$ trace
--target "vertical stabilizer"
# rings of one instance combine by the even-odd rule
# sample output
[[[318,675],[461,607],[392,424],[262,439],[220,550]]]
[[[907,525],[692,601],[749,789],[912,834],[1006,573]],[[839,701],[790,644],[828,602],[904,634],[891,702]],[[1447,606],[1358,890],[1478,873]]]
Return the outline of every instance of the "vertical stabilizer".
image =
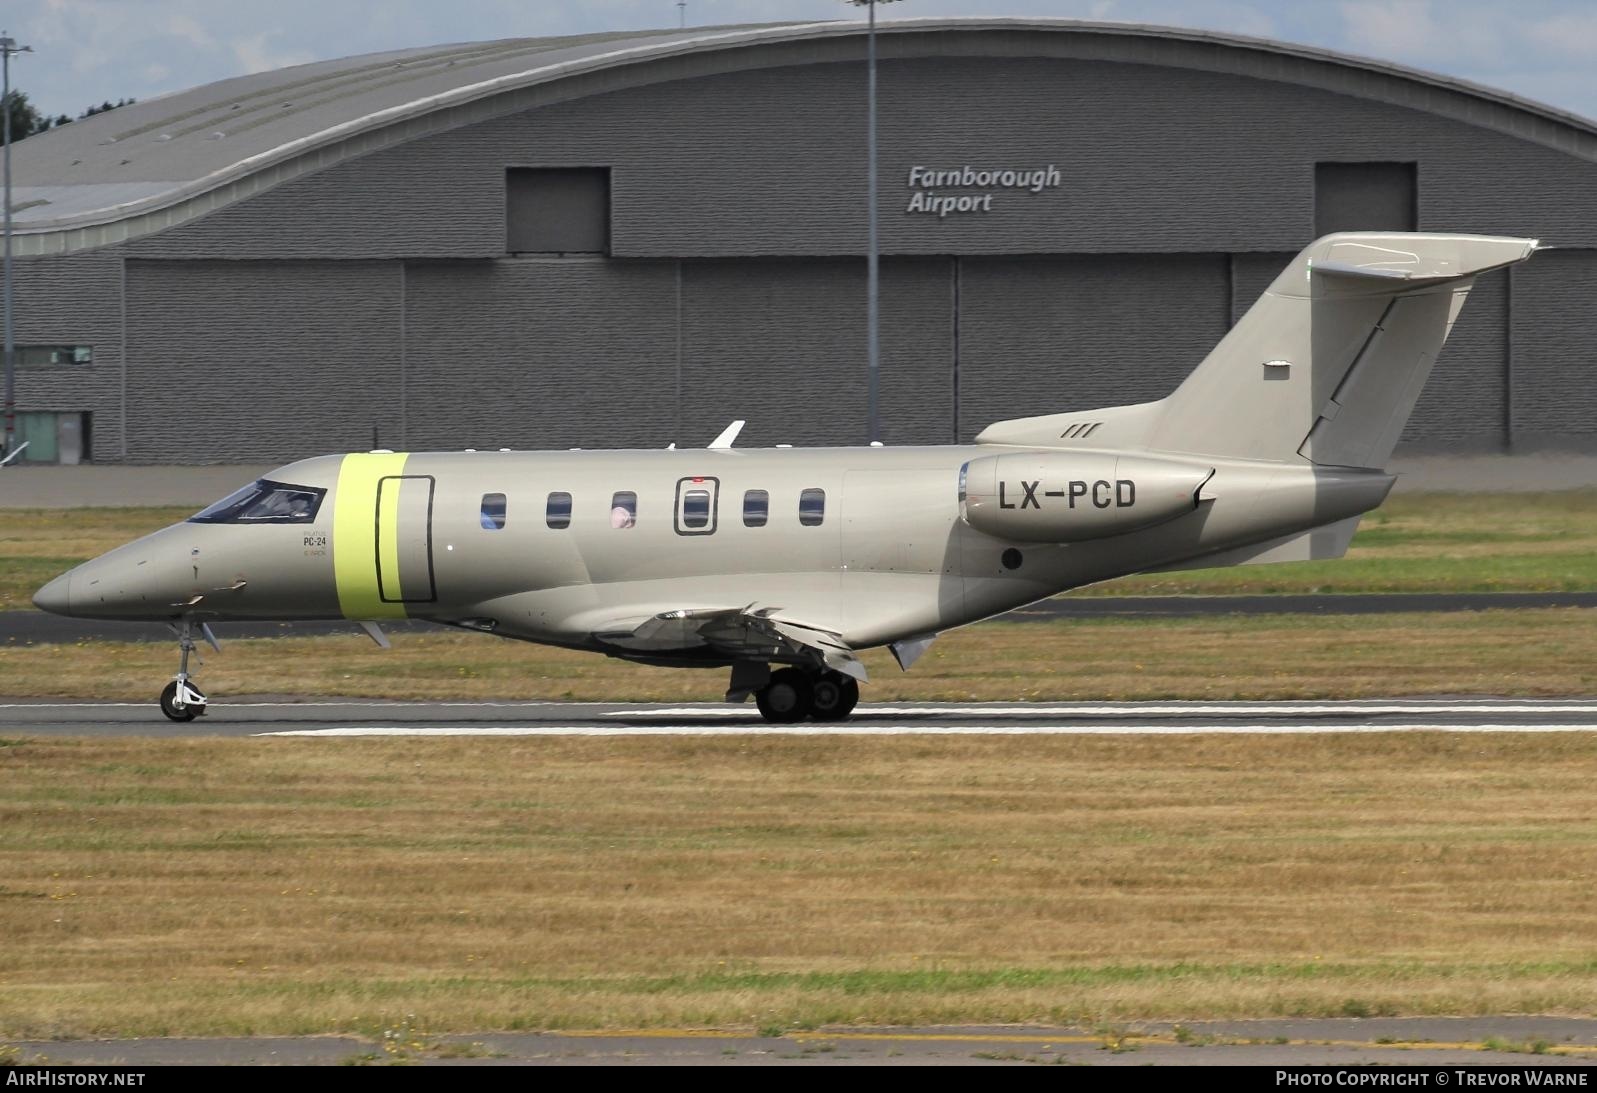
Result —
[[[1534,239],[1409,233],[1345,233],[1323,237],[1301,252],[1203,362],[1160,407],[1146,440],[1151,449],[1211,456],[1380,468],[1389,457],[1477,274],[1526,260],[1537,247]]]

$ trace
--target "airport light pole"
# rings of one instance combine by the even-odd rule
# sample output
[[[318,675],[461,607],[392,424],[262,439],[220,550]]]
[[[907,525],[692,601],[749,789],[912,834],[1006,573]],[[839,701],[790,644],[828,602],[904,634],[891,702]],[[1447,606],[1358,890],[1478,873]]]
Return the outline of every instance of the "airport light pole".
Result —
[[[13,328],[12,285],[12,196],[11,173],[11,104],[9,80],[9,63],[13,54],[32,52],[30,46],[18,46],[15,40],[0,30],[0,68],[3,72],[3,94],[0,98],[0,106],[3,110],[4,208],[4,253],[3,264],[4,286],[4,390],[3,397],[4,433],[0,459],[13,453],[15,442],[15,352]]]
[[[875,6],[895,0],[844,0],[854,6],[866,6],[868,11],[867,58],[867,154],[868,198],[867,319],[867,417],[867,442],[874,443],[880,441],[879,410],[879,278],[876,84]]]

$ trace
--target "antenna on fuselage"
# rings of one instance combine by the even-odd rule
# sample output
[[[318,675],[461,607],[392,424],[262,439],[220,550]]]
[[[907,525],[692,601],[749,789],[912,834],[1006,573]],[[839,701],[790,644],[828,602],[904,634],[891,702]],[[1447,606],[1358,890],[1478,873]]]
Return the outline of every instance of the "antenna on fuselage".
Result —
[[[744,420],[735,420],[706,447],[712,450],[722,450],[731,449],[736,438],[746,423]]]

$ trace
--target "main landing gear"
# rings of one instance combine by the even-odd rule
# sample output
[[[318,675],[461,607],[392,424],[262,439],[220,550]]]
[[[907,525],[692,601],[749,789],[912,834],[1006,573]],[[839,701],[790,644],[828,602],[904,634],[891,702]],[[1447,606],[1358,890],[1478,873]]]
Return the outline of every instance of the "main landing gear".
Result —
[[[794,724],[809,718],[818,721],[841,721],[849,716],[859,699],[859,684],[853,677],[829,669],[818,671],[789,667],[774,671],[765,686],[754,692],[758,708],[766,721],[778,724]]]
[[[162,712],[168,719],[180,722],[192,721],[206,712],[207,698],[195,685],[188,672],[190,655],[196,647],[193,637],[193,623],[185,618],[180,624],[172,624],[171,628],[178,638],[180,649],[180,664],[176,677],[162,690],[159,701]],[[220,648],[206,625],[201,624],[200,629],[207,642],[214,648]]]

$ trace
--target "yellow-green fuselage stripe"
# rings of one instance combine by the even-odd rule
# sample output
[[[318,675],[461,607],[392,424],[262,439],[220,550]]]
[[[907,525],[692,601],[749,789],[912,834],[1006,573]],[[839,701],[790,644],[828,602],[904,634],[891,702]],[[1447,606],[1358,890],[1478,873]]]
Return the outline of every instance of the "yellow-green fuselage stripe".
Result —
[[[403,604],[382,601],[378,580],[379,543],[392,588],[397,589],[398,530],[399,506],[395,503],[378,506],[379,482],[385,477],[403,475],[408,453],[347,454],[343,459],[336,488],[332,548],[336,583],[342,615],[352,619],[402,618],[407,615]],[[397,501],[397,491],[390,501]]]
[[[377,504],[378,517],[377,534],[378,587],[381,597],[391,601],[403,599],[400,567],[398,514],[401,510],[400,503],[403,480],[396,477],[385,477],[379,482]]]

